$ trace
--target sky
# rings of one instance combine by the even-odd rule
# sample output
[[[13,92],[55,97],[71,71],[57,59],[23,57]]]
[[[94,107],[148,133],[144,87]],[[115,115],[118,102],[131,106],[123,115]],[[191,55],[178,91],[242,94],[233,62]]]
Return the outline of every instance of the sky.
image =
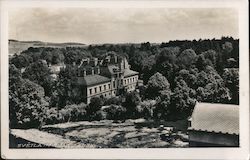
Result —
[[[237,10],[226,8],[212,8],[194,9],[190,8],[186,9],[162,8],[97,8],[99,9],[91,8],[22,8],[9,11],[9,39],[13,39],[29,41],[36,40],[48,42],[76,42],[88,44],[113,43],[137,43],[146,42],[157,43],[166,42],[170,40],[198,39],[211,38],[220,38],[223,36],[231,36],[238,39],[238,14]]]

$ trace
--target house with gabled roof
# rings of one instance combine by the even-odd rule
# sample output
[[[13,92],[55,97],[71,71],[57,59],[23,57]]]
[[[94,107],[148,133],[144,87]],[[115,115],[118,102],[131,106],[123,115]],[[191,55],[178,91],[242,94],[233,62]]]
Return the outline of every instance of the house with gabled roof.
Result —
[[[208,103],[197,103],[193,111],[191,118],[189,119],[190,125],[188,129],[189,139],[189,143],[190,147],[239,147],[239,106],[237,105],[228,104]]]

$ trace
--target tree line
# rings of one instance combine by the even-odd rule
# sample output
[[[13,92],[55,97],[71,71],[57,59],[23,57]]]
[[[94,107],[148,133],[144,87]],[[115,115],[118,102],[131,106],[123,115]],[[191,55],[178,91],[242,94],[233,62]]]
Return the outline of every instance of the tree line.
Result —
[[[221,39],[184,41],[171,41],[166,43],[156,44],[150,44],[149,42],[138,44],[113,44],[91,45],[86,48],[73,47],[61,48],[48,48],[44,47],[28,49],[10,59],[9,76],[9,94],[10,118],[12,127],[36,127],[42,124],[48,123],[58,123],[68,121],[107,119],[116,119],[137,118],[141,117],[148,118],[173,120],[186,118],[191,115],[194,106],[197,101],[213,103],[222,103],[239,104],[239,40],[228,37],[222,37]],[[109,99],[99,98],[93,98],[89,105],[84,104],[82,99],[75,88],[73,81],[77,75],[77,71],[73,64],[80,64],[81,59],[88,57],[100,57],[108,52],[113,52],[119,55],[126,56],[132,69],[138,71],[140,77],[143,81],[144,85],[139,88],[140,92],[134,92]],[[48,64],[52,65],[62,63],[66,64],[66,68],[59,73],[59,77],[56,81],[51,78]],[[109,107],[102,109],[104,105]]]

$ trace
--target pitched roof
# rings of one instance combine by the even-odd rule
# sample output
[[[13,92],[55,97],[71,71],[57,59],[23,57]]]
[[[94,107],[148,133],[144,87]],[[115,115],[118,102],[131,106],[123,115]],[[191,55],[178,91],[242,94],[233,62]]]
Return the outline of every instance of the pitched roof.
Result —
[[[112,75],[115,74],[115,70],[117,70],[118,72],[119,68],[119,67],[115,65],[108,65],[108,69],[110,74]]]
[[[124,77],[127,77],[139,74],[138,72],[128,69],[125,69],[124,73]]]
[[[78,84],[86,86],[91,86],[100,84],[105,83],[110,81],[110,79],[106,77],[100,75],[94,74],[96,75],[88,75],[84,77],[78,77],[77,81],[78,83]]]
[[[239,106],[237,105],[222,104],[218,104],[214,103],[215,104],[209,103],[197,103],[194,109],[191,119],[191,125],[190,130],[196,130],[203,131],[220,133],[231,134],[239,134]]]

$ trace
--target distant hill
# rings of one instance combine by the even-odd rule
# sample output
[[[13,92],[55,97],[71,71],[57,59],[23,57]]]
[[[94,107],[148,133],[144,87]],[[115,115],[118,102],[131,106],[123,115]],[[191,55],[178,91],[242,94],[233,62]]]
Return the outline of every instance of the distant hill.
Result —
[[[9,42],[9,55],[19,54],[23,51],[29,48],[30,47],[52,47],[57,48],[74,47],[86,47],[87,45],[80,43],[71,42],[61,43],[44,42],[40,41],[20,41],[12,39],[10,39]]]

